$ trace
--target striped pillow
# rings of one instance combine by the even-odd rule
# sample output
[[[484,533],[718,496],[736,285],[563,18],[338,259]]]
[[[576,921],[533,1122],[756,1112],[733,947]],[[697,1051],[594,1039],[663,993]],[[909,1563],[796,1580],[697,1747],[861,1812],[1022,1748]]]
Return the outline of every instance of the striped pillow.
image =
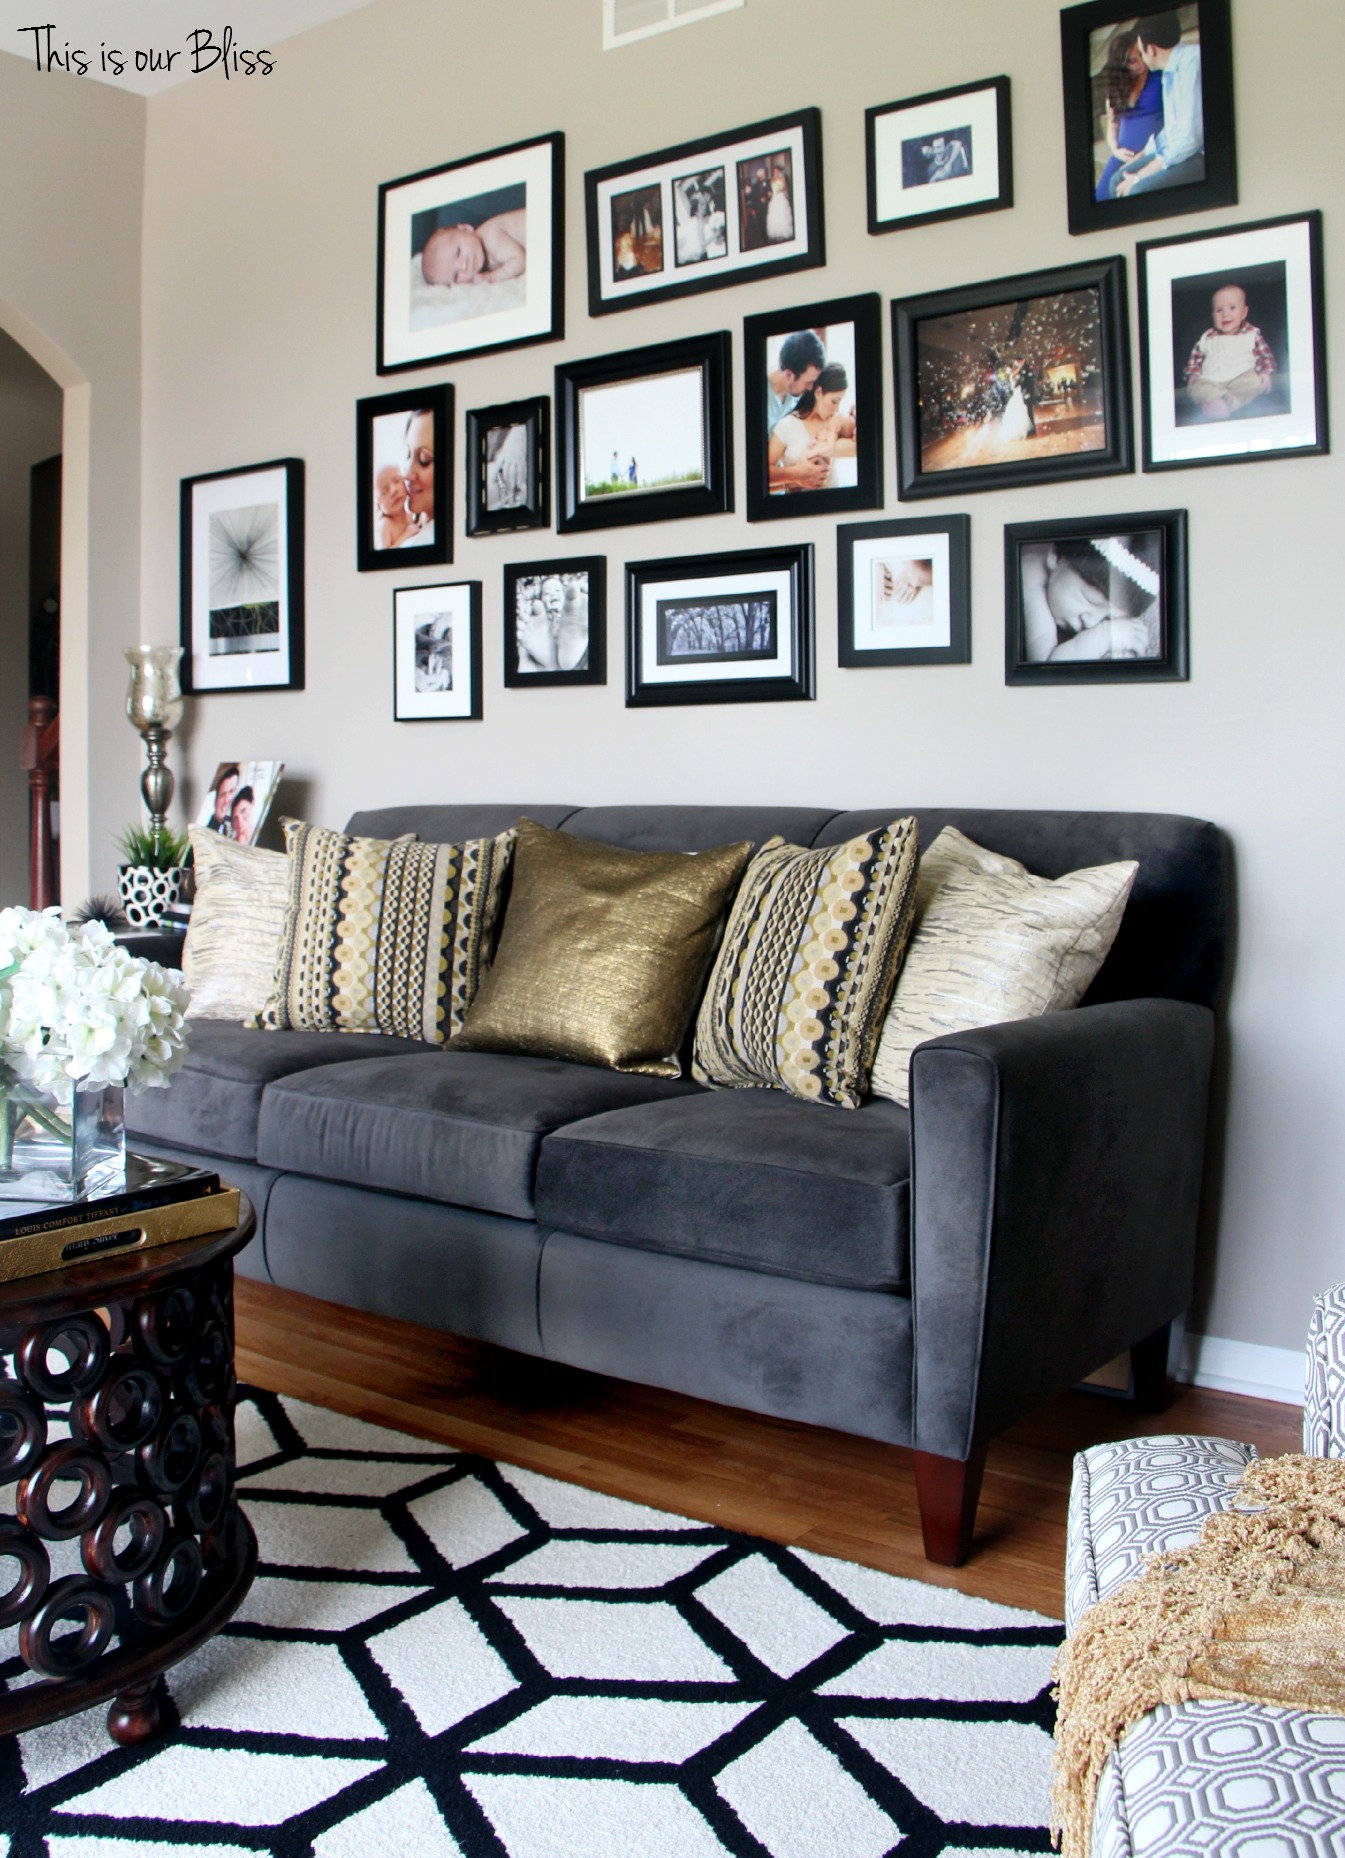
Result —
[[[187,1018],[211,1017],[243,1021],[256,1014],[267,998],[272,983],[289,899],[289,859],[283,854],[238,844],[211,830],[192,825],[190,833],[195,879],[195,897],[182,954],[182,971],[192,990]]]

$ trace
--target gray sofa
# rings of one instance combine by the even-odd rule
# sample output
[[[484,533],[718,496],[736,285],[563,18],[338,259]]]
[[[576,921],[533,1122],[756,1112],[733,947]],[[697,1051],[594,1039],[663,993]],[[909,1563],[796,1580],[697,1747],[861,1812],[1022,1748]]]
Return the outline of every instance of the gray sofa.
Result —
[[[1132,856],[1141,868],[1117,942],[1080,1009],[932,1040],[914,1055],[910,1112],[880,1098],[846,1112],[763,1090],[719,1091],[537,1058],[457,1052],[379,1036],[251,1031],[224,1021],[195,1021],[189,1058],[168,1089],[128,1100],[128,1130],[139,1149],[209,1161],[253,1198],[260,1228],[239,1268],[285,1287],[627,1379],[913,1447],[927,1556],[954,1565],[967,1554],[988,1441],[1035,1407],[1133,1345],[1137,1397],[1163,1405],[1170,1324],[1188,1304],[1205,1153],[1211,1058],[1228,935],[1228,843],[1213,825],[1168,815],[916,810],[923,845],[947,822],[1043,876]],[[802,846],[837,842],[905,810],[780,807],[530,807],[465,805],[399,807],[354,815],[352,833],[448,840],[497,832],[524,815],[572,833],[644,850],[691,850],[779,833]]]

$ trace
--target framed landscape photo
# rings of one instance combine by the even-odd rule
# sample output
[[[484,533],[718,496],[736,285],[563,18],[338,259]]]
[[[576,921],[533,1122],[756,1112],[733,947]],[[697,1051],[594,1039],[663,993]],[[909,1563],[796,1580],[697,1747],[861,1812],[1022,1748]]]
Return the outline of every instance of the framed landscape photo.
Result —
[[[627,707],[811,699],[814,695],[814,617],[812,544],[632,563],[626,567]]]
[[[298,690],[304,687],[304,461],[283,459],[263,464],[182,479],[180,498],[181,683],[185,693],[273,688]]]
[[[378,224],[377,371],[382,374],[429,366],[474,354],[549,340],[563,335],[563,136],[556,132],[380,185]]]
[[[506,565],[504,572],[504,681],[507,688],[527,688],[606,683],[606,558],[595,556]]]
[[[595,316],[760,277],[775,276],[824,264],[820,112],[812,108],[588,172],[585,177],[590,315]]]
[[[881,300],[876,293],[749,317],[744,324],[747,439],[747,520],[814,515],[882,507]]]
[[[477,536],[550,526],[550,400],[546,395],[531,399],[467,412],[466,421],[467,534]]]
[[[1237,194],[1230,0],[1194,0],[1166,9],[1136,10],[1132,0],[1092,0],[1060,14],[1069,231],[1077,234],[1234,205]]]
[[[558,510],[556,527],[561,533],[732,511],[733,499],[729,337],[725,331],[558,366],[555,375]]]
[[[838,561],[839,665],[849,667],[970,663],[969,558],[970,519],[962,515],[841,525],[837,531]]]
[[[904,498],[945,497],[976,491],[1128,472],[1132,469],[1132,437],[1124,259],[1118,257],[896,301],[892,307],[900,495]]]
[[[1138,247],[1143,468],[1148,471],[1327,452],[1328,448],[1320,213],[1312,213],[1144,243]]]
[[[1168,510],[1116,516],[1011,524],[1005,530],[1006,684],[1181,681],[1188,677],[1186,511]]]
[[[359,571],[444,564],[452,559],[453,389],[445,383],[357,401],[357,558]]]
[[[868,229],[872,235],[1013,206],[1013,192],[1009,78],[1001,76],[872,108],[865,111]]]
[[[482,592],[479,580],[394,590],[394,720],[408,722],[426,720],[479,720],[482,716]]]

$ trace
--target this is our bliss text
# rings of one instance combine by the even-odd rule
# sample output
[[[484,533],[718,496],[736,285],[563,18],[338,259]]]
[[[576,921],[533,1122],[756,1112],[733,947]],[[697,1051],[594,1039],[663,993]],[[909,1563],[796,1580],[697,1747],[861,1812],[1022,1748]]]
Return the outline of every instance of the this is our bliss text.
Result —
[[[19,28],[20,32],[32,34],[36,67],[43,72],[62,71],[82,76],[94,72],[118,77],[132,68],[139,73],[197,74],[213,69],[222,70],[226,79],[236,76],[270,75],[275,68],[273,55],[268,49],[252,50],[238,46],[232,28],[226,25],[218,39],[209,28],[197,28],[188,34],[185,47],[176,50],[152,48],[126,51],[103,42],[96,52],[57,41],[57,26],[50,23]]]

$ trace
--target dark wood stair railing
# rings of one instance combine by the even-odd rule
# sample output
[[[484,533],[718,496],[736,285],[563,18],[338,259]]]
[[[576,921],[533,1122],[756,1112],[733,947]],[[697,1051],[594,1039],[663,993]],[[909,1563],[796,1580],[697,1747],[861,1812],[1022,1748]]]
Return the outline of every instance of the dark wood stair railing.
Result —
[[[29,908],[46,909],[59,901],[59,877],[52,826],[52,804],[58,796],[59,756],[59,728],[56,703],[50,697],[30,697],[28,722],[21,730],[19,764],[29,775],[30,807]]]

